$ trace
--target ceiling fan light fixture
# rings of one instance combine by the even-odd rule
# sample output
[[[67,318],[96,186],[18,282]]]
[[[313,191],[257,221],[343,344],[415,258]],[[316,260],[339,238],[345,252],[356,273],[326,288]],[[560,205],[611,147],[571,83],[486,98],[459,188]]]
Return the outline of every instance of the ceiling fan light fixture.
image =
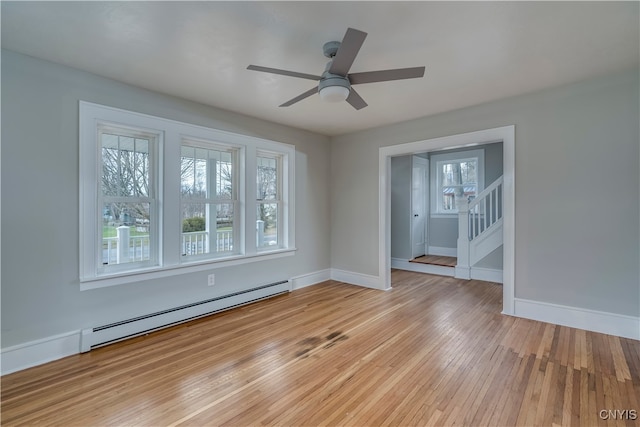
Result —
[[[326,102],[341,102],[346,100],[350,92],[350,88],[343,86],[325,86],[319,90],[319,94],[321,99]]]

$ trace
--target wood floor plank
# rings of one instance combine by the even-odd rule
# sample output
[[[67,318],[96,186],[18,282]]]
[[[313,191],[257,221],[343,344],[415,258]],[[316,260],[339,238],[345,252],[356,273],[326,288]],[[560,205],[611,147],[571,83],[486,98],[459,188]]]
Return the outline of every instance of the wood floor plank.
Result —
[[[413,259],[412,258],[409,262],[425,264],[437,265],[441,266],[454,267],[457,265],[457,257],[442,256],[432,255],[424,255]]]
[[[392,270],[392,290],[383,292],[330,281],[274,298],[2,377],[2,426],[39,425],[135,425],[139,426],[238,425],[385,425],[427,425],[510,426],[515,425],[632,426],[637,420],[602,420],[598,415],[601,409],[640,409],[640,342],[631,340],[501,315],[502,289],[498,284]]]

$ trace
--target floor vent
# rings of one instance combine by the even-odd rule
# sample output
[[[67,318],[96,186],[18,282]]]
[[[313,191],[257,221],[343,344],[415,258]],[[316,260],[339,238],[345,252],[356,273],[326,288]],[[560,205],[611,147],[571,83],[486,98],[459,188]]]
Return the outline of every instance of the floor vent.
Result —
[[[87,352],[93,349],[171,326],[244,305],[290,292],[291,286],[290,281],[280,281],[239,292],[177,307],[101,326],[82,330],[81,341],[81,352]]]

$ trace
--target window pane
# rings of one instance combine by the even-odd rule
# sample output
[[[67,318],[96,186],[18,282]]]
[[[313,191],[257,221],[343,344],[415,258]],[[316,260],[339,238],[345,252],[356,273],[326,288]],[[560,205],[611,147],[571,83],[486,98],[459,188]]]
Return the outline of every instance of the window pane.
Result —
[[[195,190],[194,187],[194,164],[195,148],[190,147],[186,146],[181,146],[181,195],[186,196],[192,195]]]
[[[182,226],[181,249],[183,256],[234,252],[233,242],[234,232],[234,205],[230,203],[214,204],[204,203],[183,203],[182,210]]]
[[[205,203],[184,203],[182,209],[182,219],[181,252],[183,256],[190,255],[206,254],[210,252],[209,237],[207,222],[208,205]]]
[[[216,196],[221,199],[234,199],[233,182],[233,166],[231,153],[222,153],[221,160],[217,163],[216,174],[217,174],[216,181]]]
[[[276,158],[266,157],[259,157],[257,159],[257,200],[278,200],[278,163]]]
[[[468,200],[473,200],[475,197],[477,193],[477,185],[465,185],[463,188],[464,194],[464,198]]]
[[[151,259],[150,242],[150,207],[150,203],[103,203],[102,210],[102,265],[120,264],[134,262],[147,261]]]
[[[455,203],[456,198],[463,198],[466,200],[472,200],[475,196],[477,192],[477,185],[466,185],[462,186],[448,186],[442,188],[442,211],[450,211],[454,212],[457,211],[456,201]]]
[[[256,237],[256,244],[258,248],[264,248],[278,246],[278,234],[277,230],[278,218],[278,203],[258,203],[257,210]]]
[[[444,193],[443,196],[442,203],[442,207],[443,211],[452,211],[456,210],[455,199],[455,195],[452,193]]]
[[[465,161],[460,163],[461,172],[462,178],[462,184],[468,184],[473,183],[474,185],[477,181],[476,161]]]
[[[207,150],[201,149],[195,149],[195,156],[193,160],[194,168],[194,196],[205,198],[208,196],[208,179],[207,169],[208,161]]]
[[[149,140],[122,135],[103,133],[101,138],[102,148],[102,194],[108,196],[118,196],[149,197],[150,170],[149,165]]]
[[[441,174],[441,182],[443,186],[458,185],[462,183],[461,170],[459,163],[455,162],[456,163],[445,163],[441,164],[440,172]]]
[[[234,171],[233,166],[234,155],[232,151],[189,147],[183,145],[181,148],[181,193],[183,197],[202,198],[207,198],[211,199],[215,198],[230,199],[234,199],[233,178]]]
[[[234,205],[224,203],[216,205],[216,231],[214,240],[216,252],[220,253],[225,252],[233,252],[234,250],[233,240],[234,232],[234,213],[233,209]]]

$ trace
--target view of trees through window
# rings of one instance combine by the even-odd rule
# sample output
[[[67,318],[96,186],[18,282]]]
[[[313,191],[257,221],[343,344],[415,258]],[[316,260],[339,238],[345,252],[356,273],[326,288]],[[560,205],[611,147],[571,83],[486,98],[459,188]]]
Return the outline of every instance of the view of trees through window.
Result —
[[[234,203],[235,199],[234,180],[234,153],[232,149],[220,148],[204,148],[196,146],[185,145],[181,146],[181,183],[180,188],[182,200],[182,254],[186,256],[222,252],[233,252],[234,222]]]
[[[108,264],[149,260],[150,254],[148,249],[149,241],[149,229],[151,221],[151,204],[152,198],[150,153],[151,139],[104,130],[101,134],[101,150],[102,176],[101,183],[102,215],[103,264]],[[121,233],[127,233],[132,242],[131,255],[117,257],[117,237],[119,228]]]
[[[181,224],[181,251],[184,256],[214,253],[228,253],[234,251],[234,209],[236,205],[236,196],[234,186],[234,171],[235,153],[232,148],[221,147],[209,148],[186,143],[181,146],[180,166]],[[102,136],[102,164],[103,228],[104,264],[124,262],[116,257],[118,228],[128,227],[127,234],[134,254],[123,261],[128,262],[148,259],[151,216],[150,184],[152,180],[150,140],[129,135],[104,132]],[[257,184],[256,241],[258,249],[278,245],[278,217],[280,209],[279,156],[263,155],[257,157]],[[135,239],[139,239],[140,253],[135,252]]]
[[[271,246],[278,244],[278,220],[280,197],[280,192],[278,179],[279,171],[279,157],[263,156],[257,156],[257,223],[256,227],[257,237],[257,245],[259,248]]]
[[[478,180],[477,175],[477,160],[473,160],[467,159],[467,160],[443,162],[438,162],[438,168],[440,185],[441,205],[441,209],[446,212],[457,212],[455,198],[473,198],[477,193]]]

